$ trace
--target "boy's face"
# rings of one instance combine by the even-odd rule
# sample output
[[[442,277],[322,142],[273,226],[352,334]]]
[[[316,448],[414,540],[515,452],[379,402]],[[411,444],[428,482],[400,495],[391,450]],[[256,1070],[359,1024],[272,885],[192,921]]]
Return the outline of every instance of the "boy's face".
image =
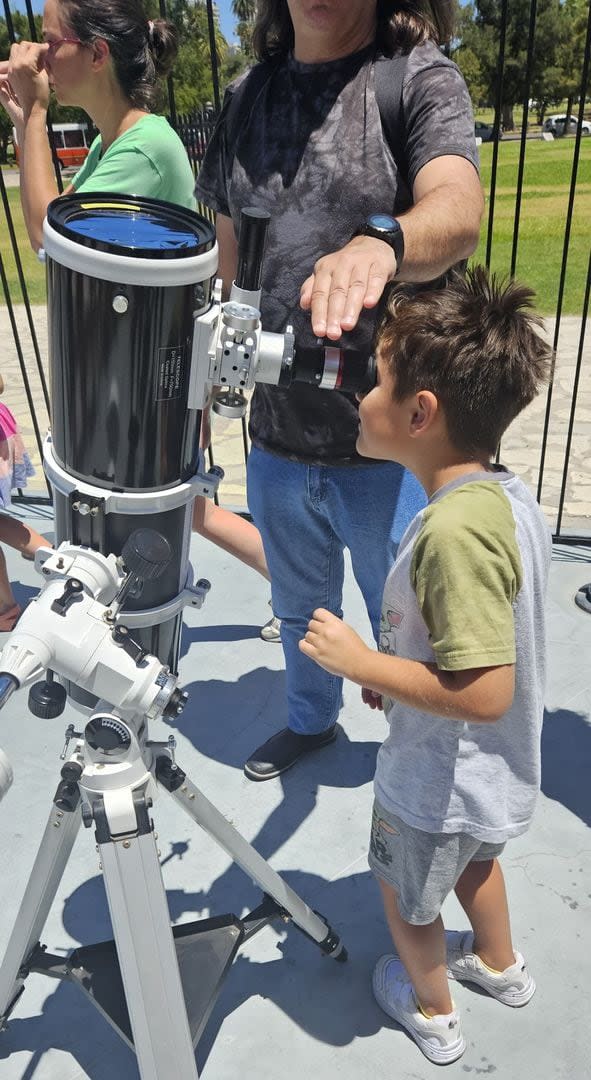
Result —
[[[359,411],[360,426],[356,446],[358,452],[364,456],[385,460],[402,461],[401,454],[407,411],[402,403],[393,398],[394,379],[388,364],[382,359],[379,349],[377,355],[377,378],[375,387],[360,400]]]

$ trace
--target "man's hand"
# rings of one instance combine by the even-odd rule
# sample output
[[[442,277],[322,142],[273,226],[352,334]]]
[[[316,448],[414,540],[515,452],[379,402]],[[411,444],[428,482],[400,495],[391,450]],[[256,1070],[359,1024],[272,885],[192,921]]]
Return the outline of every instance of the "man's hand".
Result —
[[[342,249],[319,259],[314,267],[314,271],[301,287],[300,304],[303,309],[311,311],[312,330],[316,336],[338,340],[343,333],[351,330],[355,327],[362,309],[375,307],[379,301],[386,284],[394,278],[397,268],[394,252],[384,240],[358,235]]]
[[[320,608],[314,611],[305,636],[299,643],[300,650],[331,674],[338,675],[357,681],[363,681],[363,672],[370,650],[353,629],[327,610]]]

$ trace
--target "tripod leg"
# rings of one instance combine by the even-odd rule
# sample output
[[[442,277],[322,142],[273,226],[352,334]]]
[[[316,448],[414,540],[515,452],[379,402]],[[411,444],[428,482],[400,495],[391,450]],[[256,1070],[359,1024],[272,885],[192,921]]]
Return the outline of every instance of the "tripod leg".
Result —
[[[213,838],[263,891],[269,895],[288,913],[295,923],[327,953],[335,958],[346,959],[346,952],[338,937],[321,917],[314,912],[286,883],[270,866],[266,860],[244,839],[223,815],[199,790],[177,766],[173,767],[168,756],[160,756],[156,764],[156,777],[191,818]]]
[[[127,793],[134,800],[130,812],[135,815],[136,833],[123,835],[117,821],[125,811],[126,792],[105,793],[94,805],[96,836],[100,853],[109,908],[137,1059],[142,1080],[197,1080],[198,1075],[170,921],[170,916],[155,843],[144,794],[141,790]]]
[[[81,818],[79,803],[80,797],[77,781],[83,769],[76,762],[70,761],[62,768],[62,779],[58,787],[51,812],[25,892],[0,970],[0,1029],[4,1026],[7,1018],[24,988],[27,961],[38,942],[62,877],[80,826]]]

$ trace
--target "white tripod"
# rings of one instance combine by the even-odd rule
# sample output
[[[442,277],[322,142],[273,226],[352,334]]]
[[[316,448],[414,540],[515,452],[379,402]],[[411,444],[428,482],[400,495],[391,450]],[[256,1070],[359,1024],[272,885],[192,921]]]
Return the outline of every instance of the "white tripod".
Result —
[[[76,982],[136,1052],[142,1080],[197,1080],[194,1051],[224,977],[241,943],[273,919],[291,920],[327,954],[344,961],[347,952],[324,919],[312,911],[194,785],[174,761],[174,737],[164,744],[148,740],[148,719],[181,713],[186,699],[170,672],[138,646],[116,619],[131,579],[140,580],[143,551],[134,559],[127,550],[124,561],[63,543],[57,552],[39,551],[37,561],[48,582],[23,616],[0,657],[0,706],[14,689],[46,671],[47,680],[32,687],[30,705],[38,715],[57,716],[64,708],[65,692],[49,673],[54,671],[100,698],[83,732],[68,728],[62,758],[66,758],[48,821],[0,971],[0,1028],[4,1025],[24,989],[25,978],[31,970]],[[229,914],[172,928],[149,809],[157,785],[169,792],[195,823],[202,827],[263,890],[263,904],[241,920]],[[48,954],[39,940],[81,823],[94,828],[115,940],[79,948],[66,959]],[[68,754],[69,740],[75,740],[74,750]]]

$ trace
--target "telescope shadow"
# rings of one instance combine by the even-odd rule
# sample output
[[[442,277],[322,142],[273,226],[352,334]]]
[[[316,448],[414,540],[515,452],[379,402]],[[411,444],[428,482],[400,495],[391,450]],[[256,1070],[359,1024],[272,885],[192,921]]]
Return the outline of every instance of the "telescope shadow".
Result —
[[[323,956],[317,947],[293,926],[276,931],[273,927],[262,930],[260,938],[274,936],[277,956],[262,961],[240,952],[234,961],[197,1049],[198,1070],[203,1071],[224,1021],[252,998],[269,999],[284,1015],[314,1039],[339,1048],[360,1037],[369,1037],[383,1026],[383,1016],[371,998],[370,973],[377,956],[390,946],[376,886],[368,870],[332,882],[312,873],[287,870],[282,875],[289,885],[324,916],[341,936],[350,956],[342,965]],[[135,1077],[138,1073],[135,1056],[76,987],[63,983],[45,999],[40,1016],[12,1018],[0,1042],[0,1061],[20,1051],[33,1054],[19,1080],[32,1080],[37,1075],[49,1075],[44,1055],[61,1051],[74,1058],[80,1070],[98,1080]],[[81,884],[64,902],[63,923],[71,937],[81,942],[110,939],[112,933],[101,874]],[[172,922],[184,916],[214,909],[212,891],[167,890]],[[264,1033],[261,1051],[267,1053],[274,1041],[272,1028]],[[182,855],[185,844],[176,845],[168,859]],[[64,1077],[76,1075],[62,1065],[57,1066]],[[283,1037],[279,1023],[276,1038]],[[244,1064],[237,1060],[237,1070]]]
[[[190,695],[190,711],[186,709],[178,727],[199,753],[228,767],[242,771],[244,763],[257,746],[287,723],[283,672],[260,668],[242,676],[233,683],[217,680],[204,680],[186,687]],[[263,792],[273,792],[273,802],[278,785],[282,793],[281,802],[273,808],[251,844],[267,860],[290,840],[315,808],[320,787],[355,789],[370,783],[374,776],[376,756],[380,743],[376,741],[352,741],[340,725],[336,741],[299,762],[296,767],[274,780],[266,782],[262,788],[249,782],[248,790],[267,798]],[[225,894],[224,883],[220,878],[219,889]],[[248,716],[244,716],[244,702],[248,703]],[[276,714],[272,707],[276,700],[279,704]],[[220,717],[228,717],[227,724],[220,723]],[[236,868],[231,867],[227,873],[232,876]],[[211,715],[213,723],[206,722]]]
[[[249,639],[257,639],[260,635],[260,625],[228,623],[224,625],[213,625],[194,627],[189,627],[184,623],[182,634],[180,654],[181,658],[186,655],[193,644],[220,642],[218,643],[239,641]]]
[[[359,1038],[368,1038],[389,1023],[374,1001],[371,989],[371,974],[377,958],[392,948],[376,883],[370,871],[358,872],[331,882],[310,872],[287,870],[281,876],[299,895],[325,918],[339,935],[348,953],[348,961],[340,963],[323,956],[315,945],[293,925],[276,936],[276,957],[261,960],[242,952],[236,958],[197,1049],[198,1068],[201,1072],[211,1054],[223,1024],[249,1000],[258,997],[270,1002],[311,1038],[334,1047],[345,1047]],[[284,1053],[286,1030],[282,1022],[275,1020],[271,1009],[261,1053]],[[264,936],[274,931],[261,930],[260,945],[255,946],[260,956]],[[232,1029],[236,1042],[240,1038],[239,1019]],[[253,1023],[250,1010],[244,1024]],[[251,1035],[248,1042],[252,1050]]]

